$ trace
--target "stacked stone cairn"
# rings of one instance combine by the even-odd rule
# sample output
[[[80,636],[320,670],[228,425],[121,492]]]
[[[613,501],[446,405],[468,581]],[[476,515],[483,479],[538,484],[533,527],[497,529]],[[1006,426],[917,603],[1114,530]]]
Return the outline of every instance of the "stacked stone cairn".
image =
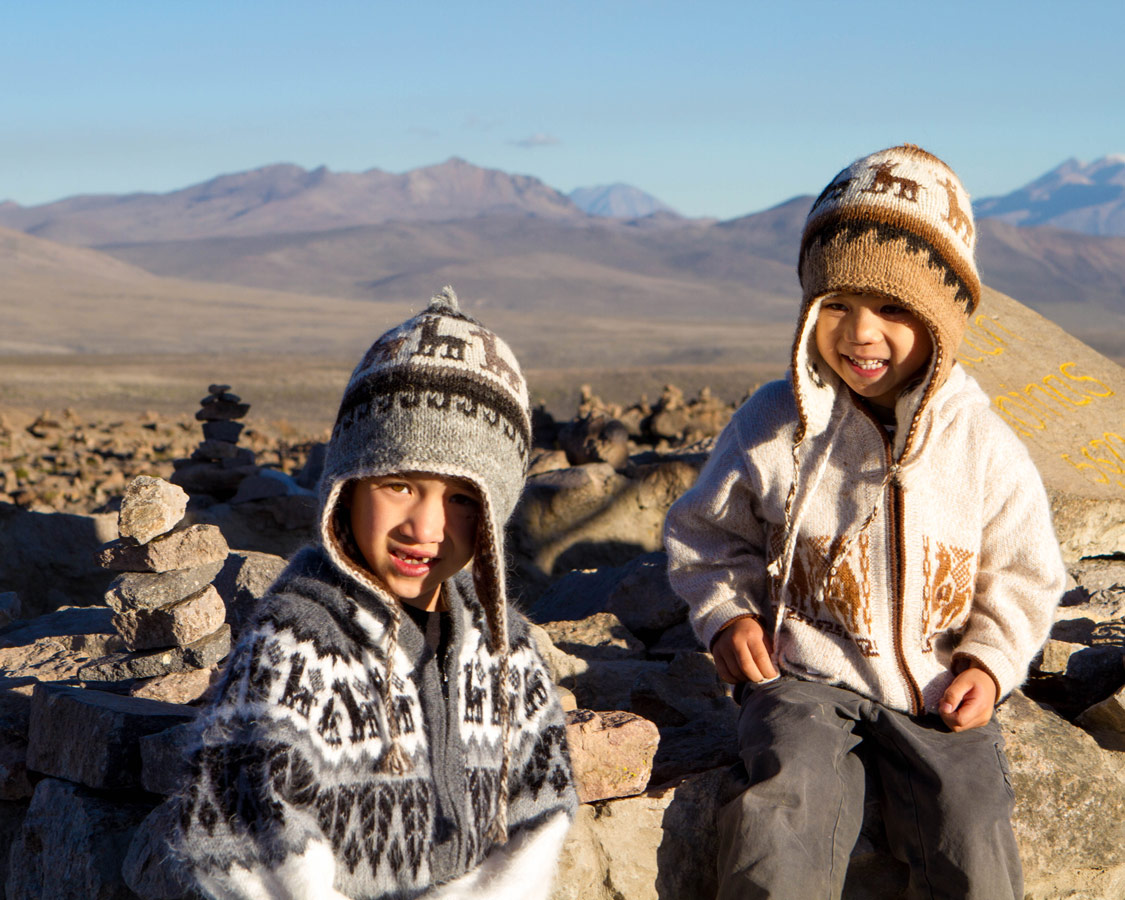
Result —
[[[127,487],[119,516],[119,538],[104,545],[96,558],[102,567],[120,573],[109,586],[104,602],[116,612],[111,623],[124,644],[125,651],[93,662],[79,672],[84,680],[97,682],[148,679],[169,674],[196,675],[195,680],[206,686],[205,673],[230,652],[231,628],[226,622],[226,606],[214,584],[229,555],[228,545],[218,526],[198,524],[178,528],[189,498],[182,488],[157,478],[140,476]]]
[[[208,387],[208,395],[201,400],[201,407],[194,416],[202,423],[203,440],[188,458],[175,460],[171,483],[182,486],[195,500],[206,496],[218,501],[228,500],[235,495],[242,481],[258,472],[253,451],[237,444],[244,426],[239,420],[246,416],[251,404],[243,403],[239,396],[230,392],[230,384],[213,384]]]

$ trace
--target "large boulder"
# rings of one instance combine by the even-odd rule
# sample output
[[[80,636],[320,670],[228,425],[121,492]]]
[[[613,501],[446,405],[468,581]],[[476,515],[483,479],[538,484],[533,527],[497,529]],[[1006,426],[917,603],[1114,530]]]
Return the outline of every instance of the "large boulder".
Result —
[[[1051,499],[1054,522],[1064,556],[1070,561],[1083,557],[1109,556],[1125,548],[1125,370],[1011,297],[985,287],[980,307],[971,318],[958,355],[958,360],[992,398],[994,410],[1023,438],[1042,476]]]

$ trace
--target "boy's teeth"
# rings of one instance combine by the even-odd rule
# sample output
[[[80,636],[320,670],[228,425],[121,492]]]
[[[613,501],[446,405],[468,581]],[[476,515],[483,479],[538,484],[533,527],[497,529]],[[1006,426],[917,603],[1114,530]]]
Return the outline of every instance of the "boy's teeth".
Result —
[[[868,369],[873,369],[878,368],[884,365],[884,360],[862,360],[851,358],[854,364],[861,368]]]

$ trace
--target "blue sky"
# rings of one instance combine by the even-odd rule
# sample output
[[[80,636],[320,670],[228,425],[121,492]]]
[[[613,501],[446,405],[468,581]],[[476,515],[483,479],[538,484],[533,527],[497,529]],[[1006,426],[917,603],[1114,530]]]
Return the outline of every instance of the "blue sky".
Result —
[[[195,0],[40,0],[5,4],[0,31],[0,196],[29,206],[74,194],[172,190],[222,174],[282,161],[346,172],[375,168],[397,172],[459,156],[479,165],[535,176],[560,190],[621,181],[643,188],[685,214],[730,218],[816,191],[854,157],[903,140],[919,143],[949,161],[976,198],[1007,193],[1072,156],[1087,160],[1125,151],[1125,4],[1118,2],[765,2],[499,2],[255,2]]]

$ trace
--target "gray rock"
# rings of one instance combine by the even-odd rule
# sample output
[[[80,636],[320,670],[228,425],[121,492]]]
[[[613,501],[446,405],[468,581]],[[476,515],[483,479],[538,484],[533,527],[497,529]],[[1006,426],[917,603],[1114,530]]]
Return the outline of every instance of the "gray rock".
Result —
[[[200,700],[217,680],[220,668],[215,666],[210,668],[194,669],[157,676],[134,683],[127,692],[131,696],[177,704],[190,704]]]
[[[624,568],[620,581],[611,589],[605,608],[616,615],[630,630],[639,635],[649,632],[663,631],[686,621],[688,613],[687,605],[671,588],[667,574],[667,554],[661,551],[644,555],[632,561]]]
[[[575,570],[553,581],[529,609],[529,616],[535,621],[542,623],[553,621],[578,620],[604,611],[611,590],[621,578],[624,567],[618,566],[589,570]]]
[[[32,796],[32,786],[28,776],[26,763],[27,753],[27,735],[30,718],[30,695],[10,689],[0,690],[0,800],[7,801],[20,800]],[[0,851],[0,858],[5,855]],[[0,847],[5,845],[0,841]]]
[[[731,697],[730,687],[719,679],[711,655],[700,652],[688,652],[675,656],[667,666],[642,672],[634,681],[630,694],[630,709],[661,726],[680,726],[713,714],[725,715],[733,721],[737,717],[738,708]]]
[[[168,648],[151,652],[139,652],[110,654],[83,666],[78,671],[78,677],[87,682],[111,682],[150,678],[176,672],[209,668],[229,654],[231,643],[230,625],[224,624],[214,632],[186,646]]]
[[[202,432],[205,440],[217,440],[236,443],[244,427],[243,423],[231,420],[214,420],[205,422],[202,426]]]
[[[184,722],[159,732],[143,736],[139,740],[141,767],[141,783],[148,792],[167,796],[177,791],[186,783],[189,773],[187,752],[192,745],[195,733],[192,722]]]
[[[6,897],[4,887],[8,878],[10,850],[17,838],[27,812],[29,804],[27,800],[18,801],[0,800],[0,892],[0,898]]]
[[[568,460],[573,466],[591,463],[606,463],[619,470],[624,468],[629,459],[628,430],[620,421],[605,415],[588,415],[567,423],[560,428],[558,436],[559,445],[566,454]]]
[[[151,572],[161,573],[177,569],[193,568],[212,562],[224,560],[230,550],[218,527],[197,524],[161,536],[146,544],[136,545],[126,539],[110,542],[100,551],[97,557],[99,564],[108,569],[116,571]]]
[[[250,405],[215,397],[213,402],[207,402],[195,413],[195,418],[200,421],[233,420],[242,418],[248,413]],[[213,398],[205,398],[209,401]]]
[[[137,826],[150,809],[149,805],[98,796],[77,785],[47,777],[38,784],[23,822],[11,847],[6,884],[6,900],[136,900],[120,876],[121,863]]]
[[[141,475],[134,479],[125,490],[118,518],[118,530],[122,538],[131,538],[141,545],[153,538],[169,531],[183,518],[189,497],[181,488],[159,478]]]
[[[95,788],[128,788],[141,786],[141,764],[139,738],[190,720],[198,713],[194,708],[55,684],[38,684],[33,694],[28,735],[27,766],[31,770]]]
[[[533,455],[528,472],[529,477],[570,467],[570,463],[564,450],[543,450]]]
[[[722,769],[693,776],[679,785],[629,798],[581,806],[565,842],[551,900],[712,900],[716,893],[714,821],[726,775]]]
[[[562,678],[561,683],[573,692],[580,707],[599,711],[610,710],[629,710],[633,684],[642,673],[665,671],[667,663],[641,660],[624,659],[619,660],[596,660],[588,661],[584,670],[571,676]]]
[[[1125,688],[1122,688],[1106,699],[1088,708],[1077,718],[1077,723],[1090,732],[1098,741],[1101,746],[1118,751],[1125,751]]]
[[[192,459],[212,460],[233,459],[237,457],[240,449],[236,443],[230,441],[212,438],[205,438],[192,453]]]
[[[650,783],[655,786],[672,783],[692,774],[710,768],[732,765],[738,761],[737,719],[724,712],[714,712],[694,719],[681,726],[663,726],[660,730],[660,742],[654,762]]]
[[[204,495],[222,498],[229,498],[233,495],[244,478],[257,473],[257,465],[241,465],[230,469],[205,461],[191,461],[177,468],[170,477],[171,482],[181,486],[191,495]]]
[[[283,557],[273,554],[247,550],[238,550],[230,553],[224,563],[221,571],[213,582],[227,606],[227,621],[237,630],[248,620],[258,601],[269,589],[285,567],[286,562]]]
[[[659,637],[648,646],[648,652],[651,657],[658,659],[669,659],[682,652],[702,652],[707,650],[699,640],[689,622],[685,621],[659,633]]]
[[[645,646],[624,627],[618,618],[610,613],[596,613],[583,619],[548,622],[543,624],[543,628],[549,635],[555,647],[565,652],[586,660],[603,659],[644,658]]]
[[[0,503],[0,585],[19,594],[22,607],[21,615],[28,618],[39,616],[62,606],[99,604],[111,577],[94,562],[94,554],[104,543],[117,537],[117,515],[108,513],[88,516],[27,511],[6,503]]]
[[[639,794],[647,787],[659,738],[659,732],[654,724],[632,713],[621,711],[597,713],[583,708],[567,713],[567,740],[580,803]]]
[[[674,461],[630,468],[630,477],[618,475],[608,463],[594,463],[550,472],[531,478],[511,523],[516,578],[523,595],[534,600],[545,588],[552,577],[574,569],[588,569],[622,564],[641,553],[661,548],[663,519],[670,504],[694,482],[698,470],[689,463]]]
[[[152,609],[135,609],[119,613],[114,618],[114,625],[129,651],[186,646],[216,631],[226,620],[226,607],[217,590],[210,584],[195,593],[176,602]]]
[[[1115,589],[1125,593],[1125,559],[1117,558],[1096,558],[1094,559],[1081,559],[1071,565],[1069,569],[1077,584],[1083,588],[1090,594]]]
[[[214,581],[226,563],[226,559],[212,561],[199,566],[172,570],[159,573],[137,572],[125,572],[114,579],[105,595],[105,603],[116,612],[162,607],[188,597]]]
[[[1065,720],[1017,692],[997,711],[1005,736],[1017,803],[1013,821],[1025,870],[1025,893],[1031,900],[1053,900],[1060,897],[1108,898],[1125,896],[1125,795],[1115,754],[1102,750],[1088,734],[1069,725]]]
[[[16,592],[8,591],[10,592],[0,592],[0,627],[7,625],[19,619],[22,613],[22,605],[20,601],[19,596]]]
[[[542,626],[533,623],[529,624],[529,631],[546,666],[553,682],[558,686],[565,680],[573,684],[573,679],[587,670],[589,664],[584,660],[566,653],[556,648],[549,634]]]

